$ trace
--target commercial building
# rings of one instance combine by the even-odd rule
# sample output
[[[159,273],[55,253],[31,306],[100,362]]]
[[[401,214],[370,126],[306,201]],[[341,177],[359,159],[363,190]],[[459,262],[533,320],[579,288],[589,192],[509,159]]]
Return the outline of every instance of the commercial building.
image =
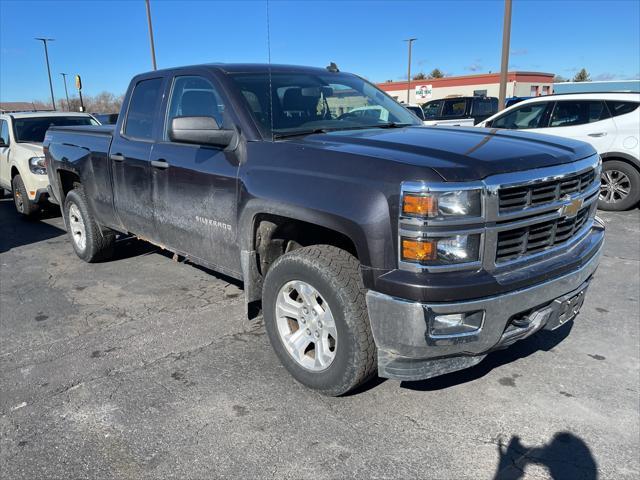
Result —
[[[500,73],[495,73],[471,75],[421,80],[411,80],[409,87],[409,103],[421,104],[431,100],[454,96],[466,96],[481,95],[497,97],[499,93]],[[553,93],[553,82],[554,74],[550,73],[513,71],[508,73],[508,79],[506,97],[528,97],[544,95]],[[377,86],[399,101],[407,103],[407,81],[378,83]]]

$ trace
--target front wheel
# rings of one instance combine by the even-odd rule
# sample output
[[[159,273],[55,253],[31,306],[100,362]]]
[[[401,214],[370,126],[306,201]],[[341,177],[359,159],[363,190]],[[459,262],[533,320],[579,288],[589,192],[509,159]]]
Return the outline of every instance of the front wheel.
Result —
[[[18,212],[19,213],[25,216],[30,217],[34,215],[39,211],[39,207],[37,203],[31,201],[28,197],[28,192],[20,175],[18,173],[12,180],[12,190],[15,207]]]
[[[82,187],[78,185],[67,194],[64,204],[64,217],[68,233],[75,251],[80,258],[90,263],[106,260],[113,255],[115,242],[115,235],[111,230],[103,231],[90,213]]]
[[[265,278],[263,294],[263,309],[266,329],[271,343],[279,359],[295,379],[301,383],[324,394],[334,396],[342,395],[362,384],[375,374],[376,349],[369,323],[365,300],[366,290],[362,283],[357,259],[347,252],[332,246],[322,245],[301,248],[280,257],[273,263]]]
[[[614,211],[619,211],[626,210],[636,205],[640,199],[640,172],[635,168],[626,162],[615,160],[612,160],[603,162],[601,177],[601,186],[598,207],[603,210]]]

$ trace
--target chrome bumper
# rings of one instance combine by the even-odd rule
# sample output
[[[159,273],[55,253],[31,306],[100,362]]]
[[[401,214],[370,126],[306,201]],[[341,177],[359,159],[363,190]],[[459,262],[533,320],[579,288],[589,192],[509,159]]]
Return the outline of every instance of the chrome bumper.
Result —
[[[378,351],[379,376],[409,380],[424,379],[469,367],[480,362],[489,351],[507,346],[534,333],[541,328],[554,328],[575,317],[562,310],[569,307],[577,311],[582,303],[587,286],[599,263],[604,242],[600,239],[596,252],[592,252],[591,258],[578,269],[570,273],[531,287],[477,300],[448,303],[418,303],[393,297],[373,291],[368,291],[366,299],[371,326]],[[469,312],[484,311],[484,319],[480,328],[472,332],[445,336],[432,335],[430,331],[430,320],[434,315]],[[604,236],[603,230],[595,231],[591,234]]]

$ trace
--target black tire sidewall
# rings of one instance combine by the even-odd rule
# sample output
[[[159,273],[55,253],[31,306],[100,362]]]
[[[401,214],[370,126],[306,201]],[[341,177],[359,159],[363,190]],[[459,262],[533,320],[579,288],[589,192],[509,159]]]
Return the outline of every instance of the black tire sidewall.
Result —
[[[28,198],[28,193],[24,184],[24,182],[19,174],[12,179],[12,197],[14,201],[14,205],[18,213],[27,217],[33,215],[38,209],[37,205]],[[22,197],[23,205],[23,211],[19,211],[16,200],[16,192],[19,192]]]
[[[358,341],[344,314],[347,310],[344,299],[341,294],[331,283],[330,276],[321,270],[320,265],[314,265],[313,259],[305,259],[283,256],[271,268],[265,281],[263,295],[263,312],[266,330],[274,350],[284,366],[296,380],[309,387],[330,394],[339,394],[347,390],[357,373],[353,369],[356,355],[354,345]],[[282,343],[276,322],[275,307],[275,301],[280,290],[286,283],[293,280],[303,281],[313,286],[327,302],[334,318],[338,335],[335,358],[329,367],[323,371],[315,372],[305,369],[292,358]]]
[[[620,211],[627,210],[637,205],[640,200],[640,172],[631,165],[625,162],[617,160],[611,160],[609,161],[604,161],[602,168],[603,172],[611,170],[615,170],[623,172],[630,179],[631,185],[631,190],[626,199],[616,203],[608,203],[598,199],[598,208],[607,211]]]
[[[88,262],[93,260],[96,254],[97,245],[94,236],[93,219],[90,214],[82,193],[72,189],[66,196],[64,204],[64,218],[71,243],[78,257]],[[69,215],[69,211],[72,204],[76,205],[82,217],[85,228],[86,242],[84,250],[80,250],[77,246],[70,228]]]

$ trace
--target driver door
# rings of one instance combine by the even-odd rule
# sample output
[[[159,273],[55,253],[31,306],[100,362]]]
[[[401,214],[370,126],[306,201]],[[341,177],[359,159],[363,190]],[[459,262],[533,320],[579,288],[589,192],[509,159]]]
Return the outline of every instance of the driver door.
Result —
[[[10,167],[9,163],[10,143],[9,130],[7,121],[3,119],[4,120],[0,120],[0,136],[2,139],[5,146],[0,146],[0,187],[8,189],[11,189],[10,180]]]

